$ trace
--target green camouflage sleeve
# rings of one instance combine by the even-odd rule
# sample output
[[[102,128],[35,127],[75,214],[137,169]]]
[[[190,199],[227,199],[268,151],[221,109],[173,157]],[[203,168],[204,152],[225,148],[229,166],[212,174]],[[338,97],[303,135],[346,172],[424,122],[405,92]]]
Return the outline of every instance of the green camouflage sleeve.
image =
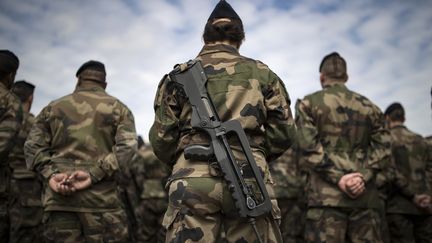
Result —
[[[296,129],[292,114],[290,107],[291,102],[282,80],[279,79],[276,74],[270,71],[270,80],[273,80],[268,87],[268,89],[264,91],[265,103],[267,110],[267,122],[264,124],[265,132],[267,161],[273,161],[283,153],[287,149],[293,145],[296,139]]]
[[[359,172],[363,174],[365,182],[367,182],[374,178],[377,172],[385,168],[386,164],[385,161],[390,158],[391,154],[391,136],[389,130],[385,129],[385,120],[382,113],[378,107],[373,107],[374,112],[372,116],[371,115],[372,126],[370,134],[370,141],[368,149],[367,165],[367,169],[361,169]]]
[[[2,94],[3,97],[0,98],[0,155],[1,163],[6,163],[8,154],[14,145],[13,141],[15,136],[17,135],[22,123],[23,113],[21,105],[18,99],[11,96],[13,95],[9,93],[5,95]]]
[[[177,89],[173,88],[173,82],[170,81],[166,74],[159,83],[154,103],[155,119],[149,134],[149,138],[154,150],[155,155],[163,162],[169,164],[173,164],[178,141],[180,136],[179,131],[179,117],[181,110],[176,98]]]
[[[59,172],[55,165],[51,162],[50,147],[51,139],[52,141],[51,132],[48,123],[48,115],[50,110],[50,106],[44,108],[36,118],[35,122],[32,128],[29,133],[24,146],[24,151],[26,159],[27,167],[28,169],[33,170],[41,174],[46,179],[50,177],[54,173]]]
[[[308,168],[317,172],[327,181],[336,185],[344,174],[344,172],[336,168],[334,163],[325,152],[323,147],[319,140],[318,131],[311,114],[310,103],[306,98],[305,100],[298,100],[296,104],[296,118],[298,147],[300,151],[302,159],[302,164]]]
[[[125,107],[121,107],[121,114],[119,124],[118,124],[115,136],[115,144],[113,148],[113,152],[104,157],[103,159],[98,161],[95,166],[89,168],[89,172],[92,176],[93,180],[93,184],[101,180],[106,176],[110,177],[119,169],[123,171],[127,170],[127,164],[132,158],[136,150],[137,142],[137,137],[135,127],[134,119],[133,115],[130,110]]]

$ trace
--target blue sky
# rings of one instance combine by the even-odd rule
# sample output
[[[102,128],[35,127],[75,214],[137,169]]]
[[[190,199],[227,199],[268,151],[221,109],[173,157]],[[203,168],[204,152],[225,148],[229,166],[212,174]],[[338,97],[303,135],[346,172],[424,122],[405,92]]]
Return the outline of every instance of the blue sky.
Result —
[[[107,70],[108,92],[122,100],[134,113],[138,132],[146,138],[154,117],[152,105],[159,79],[175,65],[195,57],[203,45],[201,37],[205,22],[218,0],[124,0],[96,0],[92,1],[78,0],[0,0],[0,48],[13,50],[22,60],[16,79],[25,79],[37,85],[32,112],[36,114],[51,101],[72,92],[76,83],[75,73],[81,64],[90,59],[99,60],[105,63]],[[407,115],[407,126],[421,135],[432,135],[431,121],[432,117],[430,92],[432,83],[432,1],[424,0],[347,1],[327,0],[278,1],[260,0],[230,0],[231,4],[241,17],[245,26],[246,39],[240,50],[241,54],[263,61],[282,78],[292,99],[292,110],[297,99],[320,89],[318,67],[323,56],[336,50],[347,60],[349,77],[348,87],[368,97],[383,110],[392,102],[399,101],[405,106]]]

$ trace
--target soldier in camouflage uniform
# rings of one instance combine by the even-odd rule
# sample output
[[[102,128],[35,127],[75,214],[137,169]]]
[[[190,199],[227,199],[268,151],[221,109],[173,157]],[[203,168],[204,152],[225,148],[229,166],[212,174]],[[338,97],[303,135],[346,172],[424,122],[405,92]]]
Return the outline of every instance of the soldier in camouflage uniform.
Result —
[[[388,131],[384,127],[384,120],[383,115],[379,108],[366,98],[348,89],[345,84],[348,78],[345,60],[337,53],[332,53],[324,57],[319,68],[322,90],[306,96],[296,104],[296,121],[298,132],[298,142],[302,155],[301,161],[308,169],[309,176],[307,185],[308,209],[306,219],[305,238],[307,242],[382,242],[379,210],[382,206],[375,183],[375,175],[381,168],[381,162],[390,155],[390,137]]]
[[[395,177],[392,184],[393,187],[386,205],[388,226],[390,232],[391,242],[398,242],[402,243],[409,242],[432,242],[432,212],[426,210],[431,207],[431,186],[428,182],[426,172],[432,170],[431,165],[428,160],[428,148],[424,138],[408,129],[403,125],[405,120],[404,109],[400,103],[394,103],[386,109],[385,114],[390,129],[392,141],[392,156],[395,168]],[[400,183],[400,176],[407,183]]]
[[[10,171],[8,164],[8,156],[14,145],[15,137],[17,136],[21,126],[22,120],[22,108],[19,99],[10,90],[12,87],[19,64],[19,60],[14,53],[7,50],[0,50],[0,242],[8,242],[9,228],[9,221],[7,213],[8,197],[8,186]]]
[[[271,214],[256,218],[256,224],[264,242],[282,242],[278,225],[281,215],[271,186],[272,180],[267,163],[282,154],[293,142],[295,127],[290,109],[290,99],[282,81],[263,63],[240,55],[238,50],[244,38],[243,25],[238,15],[226,1],[220,1],[211,14],[205,27],[203,37],[205,44],[197,58],[201,61],[208,77],[207,90],[222,122],[235,119],[240,122],[248,137],[256,162],[262,173],[273,205]],[[171,80],[166,76],[159,84],[155,101],[155,121],[150,131],[150,139],[155,153],[160,160],[173,166],[173,172],[168,181],[169,195],[169,205],[162,224],[167,228],[166,242],[214,242],[218,240],[222,224],[228,242],[256,242],[256,236],[253,229],[246,219],[238,217],[231,195],[216,163],[205,161],[185,159],[183,151],[185,147],[192,144],[209,145],[209,141],[206,135],[191,128],[191,105]],[[231,147],[238,161],[244,160],[244,156],[239,150],[238,144],[233,143]]]
[[[44,236],[47,242],[128,242],[127,220],[117,193],[117,184],[114,177],[116,172],[125,167],[125,163],[130,160],[136,147],[136,136],[134,120],[131,111],[118,99],[107,94],[105,90],[107,83],[105,82],[106,74],[104,65],[96,61],[90,61],[83,64],[78,70],[76,74],[78,81],[75,92],[54,101],[44,108],[37,117],[24,146],[27,166],[41,175],[45,181],[45,187],[43,196],[44,216]]]
[[[304,189],[306,177],[305,173],[301,171],[298,162],[298,155],[296,150],[289,148],[284,154],[274,161],[270,163],[270,171],[275,182],[274,189],[282,217],[280,227],[284,243],[299,243],[303,242],[304,233],[304,222],[305,210]]]
[[[24,143],[31,128],[34,122],[34,117],[30,112],[31,107],[33,100],[34,85],[25,81],[16,81],[12,89],[13,93],[18,97],[22,103],[23,111],[23,120],[20,132],[15,140],[15,145],[9,156],[9,165],[11,169],[9,201],[10,236],[10,243],[19,242],[23,243],[27,242],[31,242],[35,243],[43,241],[42,236],[42,219],[43,211],[41,199],[42,193],[42,182],[37,178],[36,173],[27,169],[24,154]]]
[[[150,145],[145,145],[143,140],[139,136],[139,149],[132,159],[128,167],[130,177],[125,179],[129,182],[127,190],[128,200],[130,202],[135,223],[133,229],[134,238],[137,242],[150,243],[165,242],[165,230],[162,226],[162,222],[163,216],[167,208],[168,202],[167,194],[164,188],[165,183],[171,172],[165,164],[160,162],[154,154]]]

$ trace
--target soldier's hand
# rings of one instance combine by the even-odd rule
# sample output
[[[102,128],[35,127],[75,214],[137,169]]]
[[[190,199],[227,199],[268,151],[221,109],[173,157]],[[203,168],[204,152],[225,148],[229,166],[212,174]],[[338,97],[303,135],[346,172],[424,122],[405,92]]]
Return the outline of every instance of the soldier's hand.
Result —
[[[68,195],[73,192],[76,191],[67,183],[68,175],[65,173],[56,173],[51,176],[48,183],[50,188],[55,192],[64,195]]]
[[[364,183],[363,179],[361,174],[357,172],[353,173],[350,173],[343,176],[341,178],[338,183],[338,188],[351,198],[354,199],[361,195],[364,191],[365,190]]]
[[[416,206],[421,208],[424,209],[430,209],[432,206],[432,200],[431,196],[430,196],[426,194],[416,194],[413,199],[414,202]]]
[[[91,186],[91,177],[89,173],[85,171],[79,170],[74,172],[68,177],[68,179],[67,180],[74,189],[74,190],[78,190],[77,191],[85,189]]]

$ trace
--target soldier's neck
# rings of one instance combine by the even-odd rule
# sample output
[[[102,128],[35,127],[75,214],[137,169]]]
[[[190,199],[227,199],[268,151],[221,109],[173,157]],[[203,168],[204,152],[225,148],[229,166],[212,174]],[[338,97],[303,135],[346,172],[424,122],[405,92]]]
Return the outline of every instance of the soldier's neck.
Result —
[[[390,121],[389,126],[391,128],[393,128],[399,126],[403,126],[404,124],[404,122],[400,121]]]

